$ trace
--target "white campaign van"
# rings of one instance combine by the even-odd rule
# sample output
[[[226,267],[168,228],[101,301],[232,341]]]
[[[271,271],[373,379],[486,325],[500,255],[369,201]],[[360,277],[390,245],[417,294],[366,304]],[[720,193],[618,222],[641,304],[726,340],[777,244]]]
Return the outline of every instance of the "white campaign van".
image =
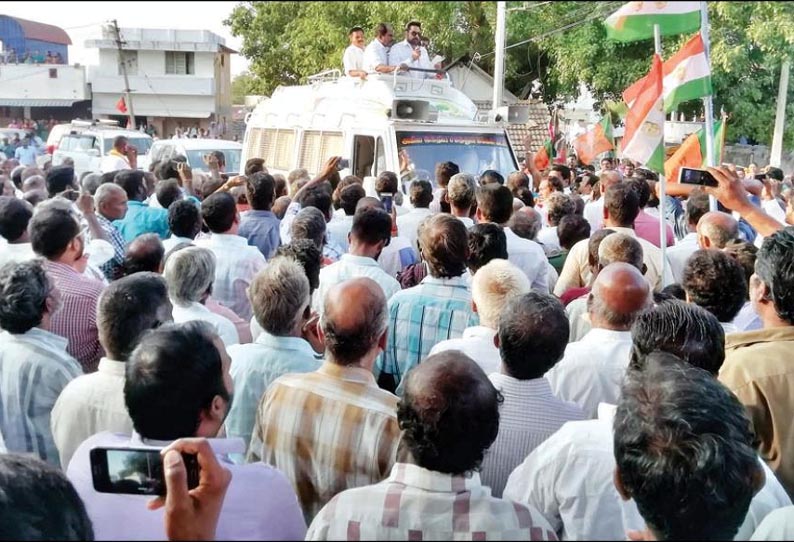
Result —
[[[126,130],[100,122],[75,121],[72,128],[62,136],[58,144],[58,148],[53,152],[52,165],[56,166],[60,165],[66,157],[71,158],[74,162],[75,175],[79,178],[85,171],[96,172],[101,172],[100,165],[103,157],[109,155],[114,139],[120,135],[127,136],[130,145],[137,147],[139,157],[148,153],[153,141],[148,134],[138,131]]]
[[[226,160],[225,173],[235,175],[242,172],[243,168],[240,159],[242,151],[242,145],[238,142],[216,139],[180,138],[178,139],[162,139],[154,142],[149,152],[144,156],[138,158],[138,164],[140,168],[146,170],[152,162],[169,160],[177,156],[184,156],[187,160],[188,164],[193,171],[206,172],[206,165],[203,157],[208,153],[214,151],[222,151]]]
[[[486,169],[497,170],[505,176],[519,168],[503,124],[509,118],[516,122],[526,122],[527,110],[512,107],[490,115],[489,119],[479,120],[476,105],[447,80],[411,78],[404,76],[370,74],[367,80],[336,76],[338,69],[312,77],[308,85],[276,88],[271,98],[263,100],[247,118],[241,164],[254,157],[263,158],[269,172],[286,174],[294,168],[305,168],[312,174],[317,173],[328,158],[336,155],[349,160],[349,167],[339,172],[342,176],[353,174],[365,180],[364,186],[371,194],[374,178],[382,171],[393,171],[404,179],[426,179],[433,183],[436,163],[446,161],[456,162],[461,171],[478,175]]]

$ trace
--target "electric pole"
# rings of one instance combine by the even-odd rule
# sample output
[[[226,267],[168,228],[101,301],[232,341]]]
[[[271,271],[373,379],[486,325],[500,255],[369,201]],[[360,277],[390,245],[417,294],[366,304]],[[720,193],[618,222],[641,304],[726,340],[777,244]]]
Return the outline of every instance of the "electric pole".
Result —
[[[136,125],[131,95],[131,91],[129,85],[127,70],[127,66],[124,58],[122,46],[125,43],[121,41],[119,28],[116,19],[112,20],[112,21],[116,44],[118,51],[118,62],[123,75],[125,88],[124,90],[129,122],[132,130],[136,129]]]
[[[777,108],[769,163],[773,166],[780,167],[782,159],[783,145],[783,138],[785,126],[786,104],[787,100],[790,65],[790,60],[784,60],[781,67],[781,72],[779,86],[779,92],[777,100]]]

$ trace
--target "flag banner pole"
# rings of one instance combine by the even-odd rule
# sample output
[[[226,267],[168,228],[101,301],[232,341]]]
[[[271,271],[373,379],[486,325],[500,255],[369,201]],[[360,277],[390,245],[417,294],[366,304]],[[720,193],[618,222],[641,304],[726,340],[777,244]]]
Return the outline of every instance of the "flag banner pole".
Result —
[[[660,230],[660,252],[661,260],[660,264],[661,280],[662,287],[668,286],[665,282],[666,266],[667,229],[666,206],[666,180],[663,170],[659,175],[659,198]],[[659,24],[654,24],[654,31],[655,53],[661,57],[662,53],[661,36],[660,28]],[[664,122],[662,125],[662,146],[664,149]]]
[[[710,167],[716,167],[718,164],[715,155],[714,138],[713,99],[712,95],[703,97],[703,101],[705,118],[706,165]],[[704,45],[705,55],[710,67],[710,41],[709,24],[707,2],[701,0],[700,4],[701,16],[701,35]],[[709,199],[710,211],[717,211],[718,209],[716,198],[710,194]]]

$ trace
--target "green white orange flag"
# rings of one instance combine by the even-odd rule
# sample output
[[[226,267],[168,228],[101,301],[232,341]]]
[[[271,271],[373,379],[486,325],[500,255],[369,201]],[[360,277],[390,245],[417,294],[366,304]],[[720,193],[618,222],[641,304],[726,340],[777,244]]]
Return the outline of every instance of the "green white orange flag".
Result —
[[[676,1],[669,2],[631,1],[622,7],[606,19],[605,23],[608,38],[617,41],[628,42],[654,38],[654,24],[659,24],[661,35],[673,35],[692,32],[698,29],[701,25],[700,2]]]
[[[712,94],[712,83],[710,67],[701,34],[697,33],[694,37],[687,42],[679,51],[663,63],[663,89],[665,108],[666,113],[672,111],[681,103]],[[624,91],[623,96],[625,103],[631,106],[642,86],[644,79],[640,79]]]
[[[589,131],[576,137],[573,142],[573,146],[576,152],[577,157],[581,163],[591,165],[598,155],[604,152],[614,149],[612,130],[612,126],[610,120],[610,116],[606,115]]]
[[[707,151],[706,150],[706,134],[705,129],[700,129],[698,132],[690,134],[676,151],[664,164],[665,176],[668,181],[673,182],[678,182],[678,172],[681,167],[702,168],[706,166]],[[724,121],[718,121],[714,123],[714,141],[715,163],[720,164],[722,160],[721,158],[724,146],[724,138],[725,132]]]
[[[651,69],[629,111],[626,119],[623,143],[623,156],[637,162],[658,173],[664,173],[664,127],[665,117],[663,105],[662,75],[662,62],[659,55],[655,53]]]
[[[534,155],[533,161],[536,168],[541,171],[549,168],[555,155],[555,148],[550,138],[543,142],[543,144]]]

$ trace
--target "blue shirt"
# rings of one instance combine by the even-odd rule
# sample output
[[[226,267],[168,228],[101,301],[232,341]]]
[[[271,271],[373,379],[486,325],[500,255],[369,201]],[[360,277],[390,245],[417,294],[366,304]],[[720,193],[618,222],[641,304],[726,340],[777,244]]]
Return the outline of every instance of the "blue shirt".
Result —
[[[289,373],[306,373],[315,371],[320,367],[321,363],[310,345],[306,340],[296,337],[276,337],[264,331],[253,344],[231,346],[227,350],[232,360],[230,370],[234,385],[235,395],[226,422],[227,437],[241,437],[245,442],[247,448],[250,442],[260,401],[269,385],[278,378]]]
[[[249,210],[241,215],[238,234],[248,240],[248,244],[257,247],[266,259],[270,259],[280,245],[280,235],[279,231],[280,221],[271,211],[257,210]]]
[[[27,166],[31,166],[36,165],[36,156],[39,154],[36,148],[30,145],[26,147],[21,146],[16,149],[14,156],[21,164]]]
[[[406,373],[428,355],[433,346],[444,340],[462,337],[465,328],[479,325],[479,317],[471,310],[471,293],[465,277],[445,278],[436,278],[427,275],[419,285],[396,293],[389,299],[389,328],[387,346],[377,362],[381,373],[393,375],[396,383],[400,384]]]
[[[140,235],[147,233],[157,233],[161,239],[166,239],[170,235],[168,223],[168,211],[164,209],[155,209],[142,202],[131,200],[128,203],[128,211],[123,219],[114,221],[113,224],[121,233],[127,244]]]

